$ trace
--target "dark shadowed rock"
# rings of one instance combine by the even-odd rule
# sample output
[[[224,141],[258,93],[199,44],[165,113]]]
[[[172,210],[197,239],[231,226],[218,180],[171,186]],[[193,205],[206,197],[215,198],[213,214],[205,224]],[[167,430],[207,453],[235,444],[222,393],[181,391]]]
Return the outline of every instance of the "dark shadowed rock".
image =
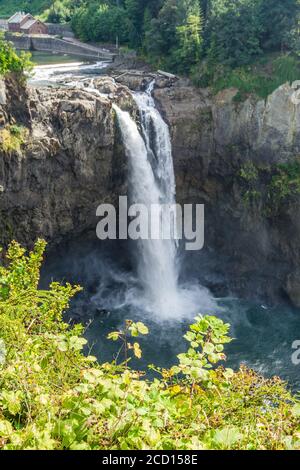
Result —
[[[224,270],[229,281],[229,289],[252,299],[257,295],[276,301],[283,292],[287,293],[294,304],[300,306],[300,243],[300,201],[298,196],[289,199],[277,210],[272,213],[266,211],[266,189],[279,163],[293,162],[300,153],[300,106],[298,86],[285,84],[279,88],[265,101],[251,97],[242,103],[236,100],[237,89],[228,89],[213,97],[209,89],[197,89],[184,80],[172,80],[156,76],[155,99],[159,109],[170,126],[177,186],[177,200],[182,203],[204,203],[206,215],[206,248],[230,261],[218,270]],[[0,232],[2,245],[14,238],[29,246],[40,236],[54,243],[96,227],[96,207],[103,202],[114,202],[118,196],[126,194],[126,159],[112,105],[114,102],[138,119],[138,111],[129,89],[141,90],[153,79],[152,72],[130,75],[117,76],[94,79],[95,91],[87,89],[51,88],[28,89],[19,83],[13,86],[13,76],[0,85],[0,127],[16,123],[28,128],[28,135],[21,149],[12,151],[1,151],[0,168]],[[245,204],[245,183],[239,176],[244,163],[250,163],[260,170],[263,175],[258,187],[259,197],[249,204]]]

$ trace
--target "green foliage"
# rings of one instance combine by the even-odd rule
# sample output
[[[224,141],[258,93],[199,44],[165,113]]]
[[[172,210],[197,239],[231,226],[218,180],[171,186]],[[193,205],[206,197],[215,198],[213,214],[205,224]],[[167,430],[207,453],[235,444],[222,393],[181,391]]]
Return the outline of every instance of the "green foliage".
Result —
[[[28,135],[28,129],[22,126],[14,125],[8,125],[0,130],[0,149],[5,152],[9,153],[15,151],[19,151],[24,143],[25,143]]]
[[[4,75],[11,72],[21,75],[25,72],[31,70],[32,66],[30,59],[30,54],[23,52],[18,55],[15,49],[11,43],[4,40],[0,34],[0,75]]]
[[[53,0],[0,0],[0,14],[2,18],[4,16],[9,17],[18,11],[22,11],[29,12],[33,14],[37,14],[42,12],[42,11],[50,6]]]
[[[299,157],[290,162],[281,164],[259,168],[251,162],[245,163],[240,169],[238,174],[242,181],[242,188],[243,200],[246,206],[251,206],[251,204],[259,202],[263,212],[266,216],[271,217],[277,216],[284,207],[284,205],[289,199],[300,196],[300,164]]]
[[[75,34],[84,41],[117,43],[122,46],[127,46],[137,51],[154,65],[179,73],[191,74],[196,84],[216,82],[216,76],[230,83],[238,83],[243,89],[237,99],[243,99],[248,90],[254,90],[264,97],[275,84],[274,80],[270,86],[269,76],[249,74],[246,66],[258,61],[264,53],[281,52],[296,52],[299,56],[300,46],[299,23],[299,0],[121,0],[117,2],[113,0],[50,0],[41,2],[20,0],[5,1],[5,7],[0,0],[0,11],[13,13],[17,10],[29,11],[34,14],[38,13],[43,20],[54,22],[71,22]],[[284,66],[275,72],[277,77],[286,70]],[[225,77],[218,74],[225,66]]]
[[[115,42],[117,36],[122,44],[129,41],[129,21],[126,15],[123,7],[119,7],[114,5],[110,6],[109,2],[97,4],[91,2],[87,8],[83,7],[77,10],[72,19],[72,25],[73,29],[79,38],[86,41],[92,41]]]
[[[221,65],[216,66],[208,61],[202,63],[201,67],[194,67],[192,74],[193,82],[198,86],[211,86],[215,94],[227,88],[237,88],[238,92],[235,97],[235,101],[243,101],[250,95],[255,95],[261,98],[266,99],[273,91],[286,82],[290,83],[299,79],[300,73],[300,64],[298,59],[290,54],[285,54],[279,56],[267,58],[263,61],[254,64],[232,69],[232,68]]]
[[[291,55],[282,55],[273,61],[273,83],[274,86],[278,86],[286,82],[292,83],[294,81],[299,79],[300,73],[300,63],[298,59]]]
[[[177,27],[177,34],[179,38],[179,47],[177,51],[179,67],[184,72],[190,70],[192,66],[198,62],[200,58],[201,53],[202,35],[201,37],[202,27],[202,19],[200,14],[189,14],[184,25]]]
[[[158,14],[157,18],[152,19],[147,26],[145,32],[144,49],[153,62],[182,73],[188,73],[193,65],[199,61],[202,53],[202,28],[203,22],[198,0],[166,0],[163,4]]]
[[[41,19],[46,21],[50,23],[65,23],[71,20],[72,8],[72,2],[64,0],[56,0],[51,2],[51,6],[45,10],[43,12],[40,16]]]
[[[258,13],[261,19],[262,31],[260,40],[262,48],[265,50],[277,50],[288,49],[291,38],[290,36],[297,23],[297,17],[299,14],[299,4],[298,0],[260,0],[259,5],[259,11]]]
[[[246,162],[242,167],[240,171],[240,175],[246,182],[256,181],[258,177],[258,170],[255,165],[251,162]]]
[[[246,207],[250,207],[254,203],[258,201],[262,197],[258,186],[260,175],[259,169],[250,161],[248,161],[242,166],[239,172],[239,176],[243,181],[244,188],[243,189],[243,201]]]
[[[228,336],[229,325],[214,317],[197,317],[185,336],[189,344],[188,352],[178,355],[179,363],[167,370],[151,367],[159,374],[158,378],[146,379],[143,372],[131,370],[128,365],[129,356],[124,361],[99,364],[94,356],[85,356],[82,351],[87,342],[82,336],[82,326],[71,326],[63,322],[62,316],[79,287],[53,283],[47,291],[38,290],[39,274],[46,242],[39,240],[29,255],[15,241],[10,245],[3,265],[0,269],[0,448],[8,450],[37,449],[51,450],[56,449],[86,450],[97,449],[144,449],[299,449],[300,404],[288,391],[279,379],[266,380],[244,367],[236,372],[215,365],[225,359],[224,347],[231,340]],[[141,351],[138,343],[131,344],[132,339],[148,333],[147,327],[140,322],[127,321],[123,330],[110,333],[110,339],[126,343],[128,352],[140,357]]]
[[[277,166],[277,170],[270,183],[268,196],[269,196],[270,203],[273,207],[273,209],[279,209],[280,206],[286,199],[300,194],[300,160],[296,160],[293,162],[284,164],[280,164]]]
[[[208,54],[209,58],[216,62],[231,66],[236,66],[246,64],[250,62],[261,53],[260,42],[261,24],[257,10],[258,4],[258,0],[214,0],[212,3],[209,21],[207,26],[209,41]]]
[[[128,337],[134,338],[140,335],[147,335],[149,332],[147,327],[141,322],[135,323],[129,320],[126,320],[124,330],[116,331],[112,332],[108,335],[108,339],[115,341],[121,340],[122,344],[121,348],[116,357],[118,358],[123,351],[124,353],[124,360],[123,364],[127,367],[130,357],[128,357],[128,353],[132,351],[135,357],[139,359],[142,357],[142,351],[140,347],[139,343],[136,342],[133,344],[128,341]],[[117,364],[117,359],[115,361]]]

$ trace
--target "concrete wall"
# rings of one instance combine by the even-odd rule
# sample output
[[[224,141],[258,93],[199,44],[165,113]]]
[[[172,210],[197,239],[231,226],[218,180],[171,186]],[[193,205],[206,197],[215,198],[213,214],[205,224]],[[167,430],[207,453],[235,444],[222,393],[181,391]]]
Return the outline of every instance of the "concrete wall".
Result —
[[[6,38],[14,43],[15,47],[18,49],[42,51],[49,52],[53,52],[81,56],[86,58],[95,59],[113,60],[113,56],[105,51],[99,53],[92,49],[89,49],[87,45],[82,46],[78,44],[74,44],[64,40],[48,36],[40,36],[12,35],[7,32]]]
[[[0,19],[0,30],[5,31],[9,30],[8,29],[8,21],[3,19]]]
[[[77,55],[81,55],[88,58],[110,59],[112,58],[111,54],[103,52],[99,53],[89,49],[88,46],[83,46],[65,41],[61,39],[50,37],[41,37],[32,37],[31,39],[32,49],[40,51],[48,51],[62,53],[72,54]]]
[[[16,49],[29,50],[27,51],[31,50],[31,40],[29,36],[21,35],[22,34],[18,35],[15,34],[13,35],[8,32],[8,33],[5,34],[5,38],[13,43],[16,48]]]

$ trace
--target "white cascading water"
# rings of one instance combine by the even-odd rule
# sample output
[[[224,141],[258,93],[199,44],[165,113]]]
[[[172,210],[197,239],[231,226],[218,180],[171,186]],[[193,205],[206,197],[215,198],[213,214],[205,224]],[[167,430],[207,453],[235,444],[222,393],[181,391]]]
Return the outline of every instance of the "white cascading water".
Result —
[[[34,75],[29,77],[28,84],[39,85],[47,85],[53,83],[55,84],[61,81],[65,81],[69,78],[70,84],[74,85],[78,84],[80,88],[80,80],[83,80],[84,75],[87,71],[91,72],[94,70],[98,71],[107,66],[107,63],[101,61],[94,64],[81,62],[77,62],[60,64],[44,65],[36,66],[34,69]],[[76,77],[76,80],[73,78]]]
[[[131,203],[145,205],[149,210],[152,204],[174,204],[176,200],[176,191],[171,142],[168,126],[164,121],[156,108],[151,94],[155,83],[151,83],[146,93],[135,93],[134,97],[139,109],[142,128],[142,136],[137,125],[128,112],[123,111],[114,104],[127,156],[129,160],[129,187]],[[192,314],[196,314],[199,308],[215,309],[215,304],[204,288],[186,289],[179,286],[178,278],[179,276],[177,262],[177,242],[173,236],[168,240],[158,239],[138,240],[136,253],[138,277],[142,285],[144,294],[141,298],[136,292],[130,302],[149,311],[161,319],[178,318]],[[164,213],[160,223],[169,223],[168,217],[164,218]]]
[[[152,318],[158,321],[167,320],[178,320],[198,313],[215,312],[217,307],[208,290],[197,284],[183,285],[179,283],[179,272],[177,250],[177,240],[173,237],[168,240],[140,240],[132,242],[136,244],[134,250],[137,266],[137,279],[132,275],[106,266],[107,282],[100,282],[97,294],[91,300],[106,310],[133,309],[140,319],[144,311],[150,313]],[[167,125],[156,108],[152,93],[156,82],[152,82],[145,93],[134,93],[133,97],[139,109],[142,128],[140,132],[136,123],[127,112],[122,111],[115,103],[113,107],[117,115],[124,145],[129,163],[129,186],[131,203],[141,203],[149,209],[151,205],[174,204],[176,199],[176,191],[170,134]],[[92,67],[98,69],[104,67],[104,62],[93,65],[89,64],[65,64],[64,66],[36,67],[34,77],[30,80],[35,84],[52,82],[57,83],[61,81],[66,85],[87,91],[98,96],[105,96],[95,88],[93,79],[84,77],[84,72]],[[112,295],[107,295],[107,285],[119,285],[119,292],[112,291]],[[163,212],[160,228],[169,223],[169,218]]]

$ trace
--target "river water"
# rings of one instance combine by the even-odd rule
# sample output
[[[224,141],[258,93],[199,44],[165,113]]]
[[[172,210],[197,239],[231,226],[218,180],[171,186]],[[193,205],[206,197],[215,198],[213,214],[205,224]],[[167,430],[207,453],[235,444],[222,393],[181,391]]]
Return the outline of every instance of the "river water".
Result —
[[[60,54],[47,52],[37,51],[30,52],[32,62],[37,66],[42,66],[44,65],[53,66],[71,63],[78,62],[83,63],[87,62],[81,56],[77,56],[66,54]]]
[[[175,363],[177,354],[185,350],[187,345],[182,336],[197,313],[217,315],[231,324],[231,335],[235,340],[227,347],[228,365],[236,369],[242,362],[267,376],[278,375],[288,381],[293,390],[300,389],[300,366],[294,365],[292,359],[294,341],[300,339],[300,312],[287,305],[272,307],[257,301],[254,291],[252,302],[232,297],[216,298],[205,286],[204,274],[214,277],[213,269],[204,251],[202,276],[185,266],[188,262],[178,250],[175,240],[138,242],[132,248],[132,243],[122,242],[99,242],[94,235],[75,240],[49,253],[42,274],[42,286],[47,285],[52,279],[80,283],[85,291],[75,299],[67,316],[68,321],[80,321],[87,326],[85,334],[89,342],[88,352],[94,354],[102,361],[111,360],[117,352],[118,348],[115,343],[109,342],[106,337],[109,332],[121,327],[125,319],[140,320],[150,327],[150,335],[141,341],[144,356],[139,363],[133,362],[133,366],[147,367],[151,363],[165,367]],[[129,164],[129,184],[132,202],[146,205],[162,202],[175,202],[176,192],[169,135],[167,127],[156,109],[149,88],[148,93],[134,95],[140,111],[142,127],[140,131],[128,114],[115,107]],[[72,62],[49,67],[44,65],[37,68],[36,77],[31,80],[35,84],[55,83],[63,77],[72,76],[78,80],[87,73],[102,73],[105,64],[85,64]]]

